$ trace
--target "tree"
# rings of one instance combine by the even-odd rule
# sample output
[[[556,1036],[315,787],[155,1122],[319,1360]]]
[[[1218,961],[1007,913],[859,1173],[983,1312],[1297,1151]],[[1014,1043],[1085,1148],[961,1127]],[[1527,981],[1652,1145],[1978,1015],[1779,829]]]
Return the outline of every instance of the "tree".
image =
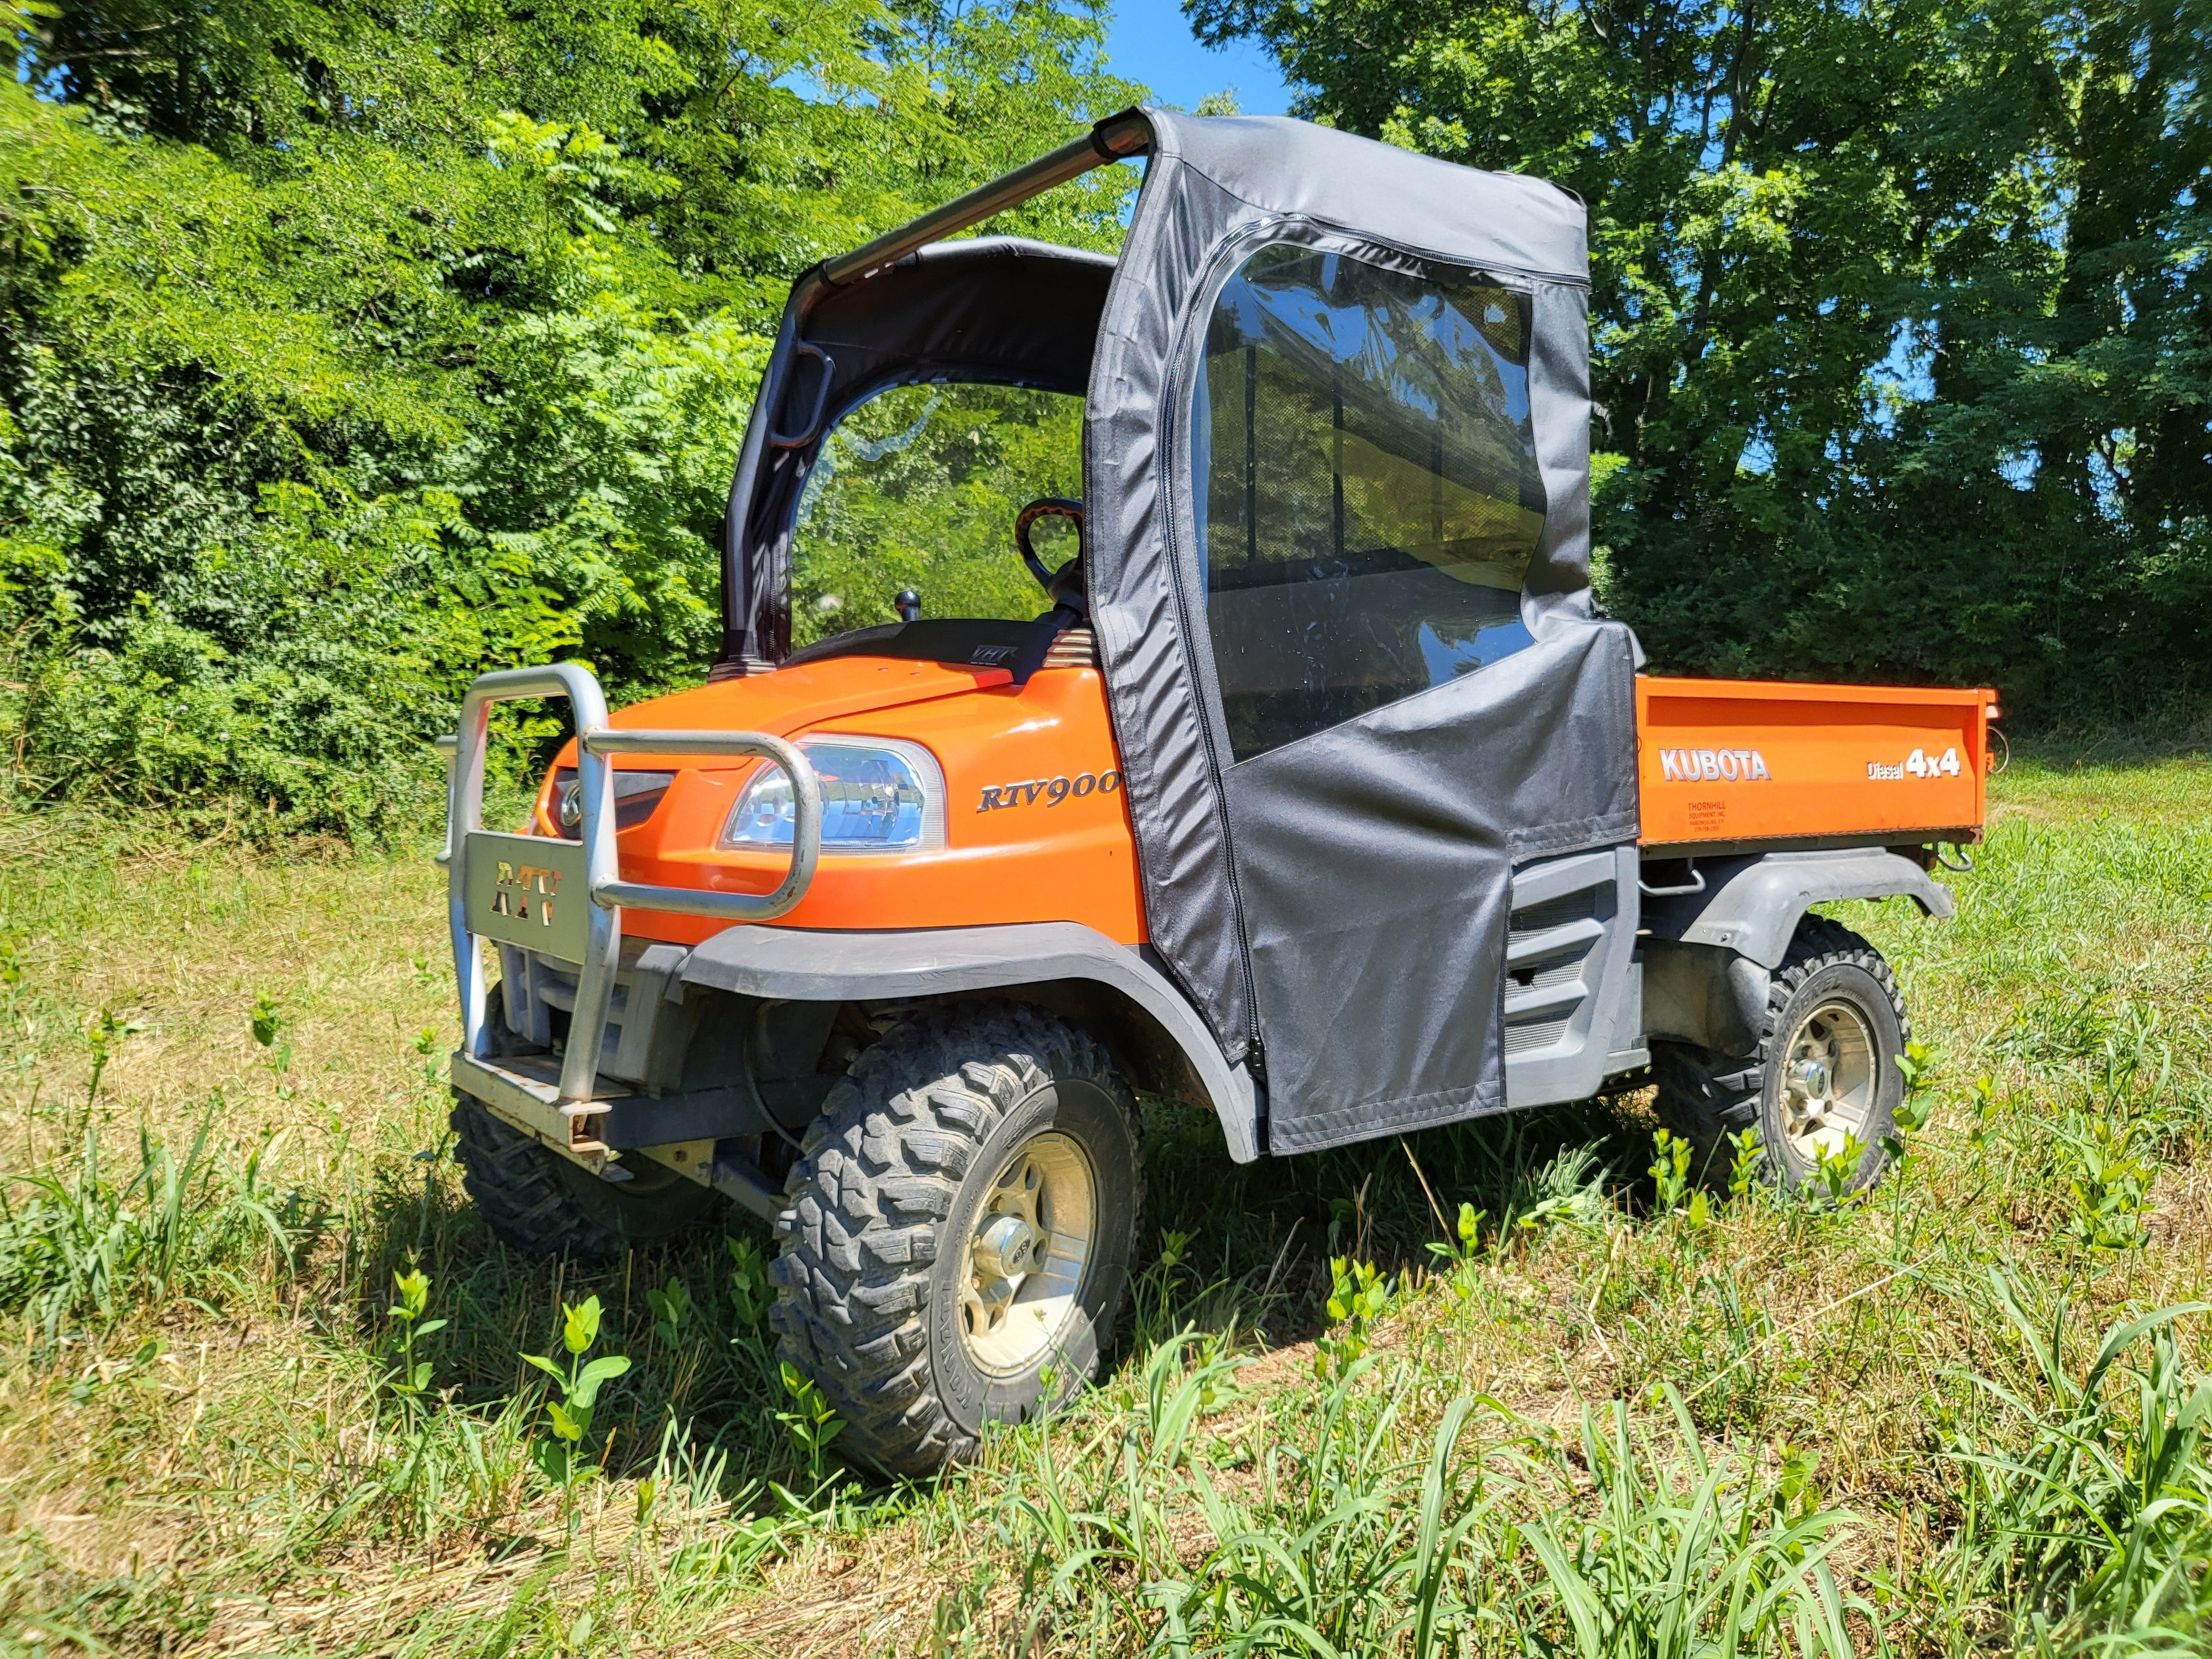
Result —
[[[1841,8],[1809,0],[1702,0],[1661,5],[1369,0],[1190,0],[1190,14],[1210,39],[1249,34],[1274,48],[1317,119],[1473,165],[1537,173],[1577,191],[1591,210],[1594,325],[1607,592],[1664,663],[1721,672],[1994,680],[2023,714],[2106,711],[2203,687],[2212,372],[2203,256],[2209,130],[2199,78],[2212,46],[2203,0],[2108,0],[2057,10],[2011,0],[1893,0]]]
[[[382,9],[295,0],[43,0],[14,11],[19,73],[0,95],[0,612],[10,663],[0,708],[38,787],[252,811],[256,823],[362,832],[416,822],[439,775],[430,744],[471,674],[501,661],[584,657],[624,696],[702,673],[719,638],[714,613],[723,497],[765,348],[791,279],[822,253],[858,243],[1135,99],[1098,68],[1103,12],[1091,3],[836,0],[793,11],[744,0]],[[1031,233],[1111,246],[1121,185],[1100,177],[1008,218]]]

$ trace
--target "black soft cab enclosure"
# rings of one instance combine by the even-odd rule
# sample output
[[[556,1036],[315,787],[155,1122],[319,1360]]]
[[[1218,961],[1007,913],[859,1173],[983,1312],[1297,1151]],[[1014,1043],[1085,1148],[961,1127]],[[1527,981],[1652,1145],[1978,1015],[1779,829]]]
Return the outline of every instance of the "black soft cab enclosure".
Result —
[[[769,669],[790,657],[793,518],[826,433],[844,413],[890,386],[946,379],[1083,393],[1088,608],[1121,757],[1156,958],[1200,1012],[1227,1065],[1245,1068],[1265,1094],[1269,1151],[1316,1147],[1503,1109],[1507,938],[1516,865],[1635,841],[1633,637],[1592,612],[1589,594],[1586,216],[1576,198],[1537,179],[1477,172],[1299,122],[1139,110],[854,254],[815,268],[794,289],[732,487],[726,566],[724,675]],[[1147,169],[1119,260],[1015,240],[940,240],[1087,167],[1141,155]],[[921,655],[975,648],[959,631],[913,623],[833,647]]]

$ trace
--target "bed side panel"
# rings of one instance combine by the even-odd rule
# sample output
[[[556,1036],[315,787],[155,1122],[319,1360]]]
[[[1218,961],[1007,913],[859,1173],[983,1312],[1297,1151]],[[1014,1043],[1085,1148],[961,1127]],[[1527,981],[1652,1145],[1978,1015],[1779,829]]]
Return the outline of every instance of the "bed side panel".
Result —
[[[1997,711],[1990,690],[1870,687],[1639,677],[1637,687],[1642,843],[1647,848],[1802,842],[1808,837],[1855,837],[1872,844],[1978,839],[1984,818],[1989,722]]]

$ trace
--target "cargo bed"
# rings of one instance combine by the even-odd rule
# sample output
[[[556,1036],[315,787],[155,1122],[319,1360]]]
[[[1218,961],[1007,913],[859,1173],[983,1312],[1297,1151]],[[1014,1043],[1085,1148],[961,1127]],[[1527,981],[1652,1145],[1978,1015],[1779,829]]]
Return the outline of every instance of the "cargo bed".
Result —
[[[1646,859],[1881,844],[1963,843],[1979,840],[1984,817],[1990,723],[1998,714],[1994,691],[1698,679],[1641,676],[1637,685],[1640,841]]]

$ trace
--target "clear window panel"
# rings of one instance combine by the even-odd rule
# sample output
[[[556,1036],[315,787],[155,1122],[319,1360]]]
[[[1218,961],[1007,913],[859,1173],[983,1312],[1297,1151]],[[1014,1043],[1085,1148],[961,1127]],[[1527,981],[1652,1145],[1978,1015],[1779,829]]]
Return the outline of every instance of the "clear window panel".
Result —
[[[1310,248],[1274,246],[1255,255],[1224,288],[1210,323],[1193,425],[1208,619],[1235,759],[1244,760],[1485,666],[1531,642],[1520,621],[1519,591],[1545,518],[1528,402],[1528,300],[1476,274],[1439,281]]]
[[[1039,495],[1080,496],[1083,399],[1066,394],[988,385],[933,383],[893,387],[849,410],[825,440],[797,508],[793,549],[793,645],[799,647],[851,629],[895,622],[894,595],[909,586],[920,592],[926,617],[1029,620],[1049,605],[1018,556],[1012,532],[1019,509]],[[1049,520],[1033,538],[1041,558],[1055,568],[1075,550],[1075,536],[1065,520]]]

